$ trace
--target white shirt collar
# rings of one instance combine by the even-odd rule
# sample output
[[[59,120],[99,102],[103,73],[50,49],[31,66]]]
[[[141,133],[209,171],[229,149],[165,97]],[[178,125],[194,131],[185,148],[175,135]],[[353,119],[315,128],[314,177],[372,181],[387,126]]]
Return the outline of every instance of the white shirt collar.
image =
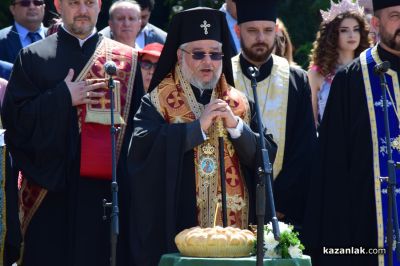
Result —
[[[145,43],[145,31],[149,30],[148,29],[148,23],[147,23],[144,28],[140,31],[136,38],[136,48],[139,49],[143,49],[146,44]]]

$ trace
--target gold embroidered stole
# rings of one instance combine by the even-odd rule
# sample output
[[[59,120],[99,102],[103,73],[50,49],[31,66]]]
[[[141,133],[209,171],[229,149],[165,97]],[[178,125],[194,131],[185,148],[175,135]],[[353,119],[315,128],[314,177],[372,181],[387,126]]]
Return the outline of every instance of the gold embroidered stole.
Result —
[[[47,190],[31,182],[24,178],[23,174],[20,170],[18,178],[18,184],[19,212],[18,210],[22,239],[20,250],[20,257],[17,263],[18,265],[22,264],[24,256],[24,239],[26,231],[29,225],[32,218],[41,204],[47,194]]]
[[[196,199],[198,218],[198,222],[201,227],[212,227],[215,225],[222,225],[221,204],[221,191],[218,149],[218,133],[215,123],[209,129],[209,138],[202,144],[194,148],[194,156],[196,191]],[[187,123],[199,119],[205,107],[197,101],[192,90],[191,86],[182,76],[179,65],[177,65],[174,72],[169,74],[150,95],[152,102],[160,113],[168,123]],[[239,160],[231,142],[227,136],[226,130],[224,128],[224,153],[226,180],[228,225],[246,229],[248,225],[248,211],[249,205],[248,192],[245,183],[244,177],[240,168]],[[226,101],[231,107],[234,114],[242,118],[246,123],[250,123],[250,109],[246,98],[243,94],[231,87],[227,84],[224,76],[222,76],[217,87],[213,92],[212,99],[216,99],[216,91],[221,91],[222,99]]]
[[[90,79],[104,79],[106,75],[103,68],[104,63],[109,60],[113,60],[118,65],[117,77],[115,77],[117,87],[115,91],[116,105],[116,109],[114,113],[114,117],[117,124],[121,124],[121,130],[117,139],[117,154],[119,155],[125,130],[123,123],[127,118],[129,113],[133,86],[137,62],[137,52],[130,48],[117,42],[104,38],[90,59],[75,81],[80,81]],[[19,198],[19,218],[21,225],[21,230],[23,239],[30,222],[35,213],[40,206],[47,193],[47,190],[30,182],[24,177],[21,171],[18,178]],[[82,132],[82,121],[87,124],[98,125],[93,123],[109,125],[110,121],[110,117],[109,104],[109,94],[107,89],[107,94],[101,101],[99,105],[90,105],[79,107],[78,110],[79,128]],[[105,141],[110,140],[109,126],[106,127],[107,135],[103,137]],[[23,245],[22,243],[21,257],[19,263],[22,263],[23,257]],[[105,163],[101,161],[100,165]]]
[[[117,69],[117,75],[113,77],[115,81],[114,98],[114,123],[120,127],[120,129],[117,134],[116,147],[118,161],[119,156],[126,129],[125,121],[127,121],[129,114],[133,92],[133,87],[137,64],[137,52],[130,47],[104,37],[92,56],[75,81],[90,80],[103,80],[110,77],[105,73],[104,66],[105,62],[112,60],[116,63]],[[99,104],[87,104],[78,108],[79,126],[81,133],[81,175],[94,178],[107,179],[111,179],[111,145],[110,126],[111,122],[110,107],[110,93],[108,88],[95,90],[98,92],[105,92],[105,96],[99,100]]]
[[[377,46],[375,46],[364,51],[360,55],[360,59],[367,102],[371,129],[371,133],[374,177],[375,199],[377,227],[377,247],[385,247],[387,250],[386,234],[387,208],[388,200],[387,183],[381,181],[381,177],[388,175],[387,162],[387,152],[384,125],[383,101],[379,78],[374,74],[373,67],[377,64],[383,63],[379,56]],[[396,110],[400,110],[400,82],[397,72],[390,68],[385,74],[388,85],[387,89],[388,111],[391,138],[392,156],[393,161],[398,161],[400,152],[399,141],[399,121],[395,114]],[[377,256],[379,266],[385,265],[385,256]],[[399,172],[397,169],[397,184],[399,181]]]
[[[273,166],[273,174],[275,179],[282,169],[285,147],[287,107],[289,90],[289,81],[290,69],[289,64],[286,59],[273,55],[272,54],[273,66],[269,77],[258,83],[257,88],[258,102],[260,109],[264,126],[266,127],[268,134],[272,134],[274,139],[278,146],[276,157]],[[239,55],[232,58],[232,64],[235,83],[235,88],[245,93],[248,97],[254,101],[253,91],[251,85],[251,80],[244,75],[240,66]]]
[[[47,194],[47,190],[41,187],[30,182],[24,177],[22,172],[19,172],[18,180],[19,196],[19,218],[21,225],[21,229],[23,237],[24,236],[28,226],[33,216]]]

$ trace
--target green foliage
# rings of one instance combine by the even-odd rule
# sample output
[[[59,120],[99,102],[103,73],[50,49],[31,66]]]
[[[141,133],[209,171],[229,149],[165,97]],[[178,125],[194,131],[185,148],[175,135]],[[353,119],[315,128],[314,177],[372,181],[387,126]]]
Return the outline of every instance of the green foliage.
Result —
[[[291,258],[288,248],[291,246],[296,246],[298,245],[300,250],[304,250],[304,246],[301,243],[298,237],[298,232],[291,232],[285,231],[281,235],[280,234],[281,238],[277,247],[278,250],[281,250],[282,257],[283,259],[287,259]]]
[[[279,222],[280,237],[279,241],[276,241],[273,236],[272,224],[270,223],[264,226],[264,243],[263,247],[266,257],[272,258],[276,258],[289,259],[293,257],[290,255],[289,248],[293,249],[291,251],[294,258],[302,256],[302,251],[305,249],[298,237],[300,233],[293,231],[293,226],[286,224],[282,222]],[[257,245],[257,241],[256,239],[252,250],[252,254],[256,254]]]
[[[11,2],[11,0],[1,0],[0,3],[0,29],[6,27],[10,25],[12,20],[12,17],[9,10],[9,6]]]
[[[309,63],[309,54],[321,21],[320,9],[325,9],[329,7],[330,1],[328,0],[304,0],[300,1],[296,0],[285,0],[283,1],[279,1],[278,12],[279,16],[284,23],[289,32],[294,48],[294,61],[304,68],[307,68]]]
[[[165,4],[168,6],[171,11],[169,17],[169,19],[171,19],[173,15],[183,10],[184,10],[195,7],[201,6],[219,9],[221,6],[225,1],[223,0],[165,0]]]
[[[173,12],[176,11],[180,11],[180,9],[186,9],[201,6],[209,7],[219,9],[224,2],[224,0],[165,0],[166,3],[171,7]]]
[[[300,66],[304,69],[308,69],[309,63],[309,56],[311,52],[312,47],[312,43],[313,42],[309,41],[307,42],[306,42],[302,45],[296,49],[295,54],[294,53],[295,60],[298,64]]]

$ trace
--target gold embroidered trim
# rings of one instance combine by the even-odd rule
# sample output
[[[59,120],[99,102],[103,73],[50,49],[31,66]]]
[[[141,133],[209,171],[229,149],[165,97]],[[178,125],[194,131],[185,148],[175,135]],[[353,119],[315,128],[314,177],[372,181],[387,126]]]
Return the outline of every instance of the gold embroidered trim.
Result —
[[[36,200],[31,209],[28,209],[31,211],[28,213],[24,212],[26,211],[21,210],[22,207],[23,209],[23,202],[21,198],[20,208],[20,213],[21,230],[23,235],[25,235],[25,233],[31,219],[38,208],[47,194],[47,190],[42,188],[41,188],[38,196]],[[28,181],[24,178],[22,182],[21,188],[19,192],[20,199],[21,197],[22,199],[22,195],[25,190],[26,190],[28,185]]]
[[[137,65],[138,52],[136,50],[132,49],[132,59],[131,64],[132,62],[130,73],[130,77],[127,86],[127,93],[125,101],[125,104],[123,112],[123,119],[124,121],[128,121],[131,105],[132,104],[133,90],[138,88],[134,88],[134,84],[136,75]],[[120,152],[122,148],[122,145],[125,134],[126,128],[126,123],[120,125],[120,131],[116,142],[117,154],[117,161],[119,160]]]
[[[182,88],[187,98],[190,108],[195,115],[196,119],[199,119],[201,115],[204,110],[204,106],[198,103],[196,99],[192,89],[191,90],[191,86],[187,80],[183,78],[183,74],[181,72],[181,68],[179,64],[177,64],[175,68],[175,72],[177,76],[177,80],[179,81]],[[211,98],[211,100],[216,99],[216,97],[215,90],[214,89]]]
[[[200,226],[205,227],[212,227],[215,223],[222,224],[221,213],[218,209],[221,204],[221,194],[218,143],[218,134],[215,123],[209,129],[209,139],[194,149],[194,159],[196,183],[196,199],[198,211],[198,221]],[[198,103],[195,97],[190,84],[183,78],[179,67],[177,64],[173,76],[170,73],[150,94],[151,100],[157,110],[165,119],[168,123],[184,123],[192,121],[199,118],[204,110],[204,106]],[[226,131],[224,128],[225,158],[225,169],[227,180],[228,220],[228,224],[242,228],[246,228],[248,224],[248,210],[249,202],[248,193],[237,156],[229,139]],[[213,90],[212,99],[216,99],[216,92],[224,85],[227,89],[228,96],[223,96],[224,100],[228,101],[232,100],[234,115],[239,115],[247,124],[250,120],[250,116],[249,105],[244,95],[233,88],[228,87],[223,76],[216,89]],[[236,97],[230,98],[229,92]],[[175,103],[179,100],[179,104]]]
[[[379,151],[378,134],[376,124],[376,120],[374,103],[367,62],[367,50],[360,54],[360,62],[361,64],[364,83],[367,102],[371,126],[371,135],[373,151],[373,157],[374,179],[375,196],[376,210],[377,226],[378,242],[378,247],[384,247],[384,237],[385,239],[384,231],[382,207],[381,186],[380,176],[379,155]],[[376,46],[372,48],[372,54],[376,53],[376,56],[374,56],[375,62],[380,63],[381,61],[377,55],[377,50]],[[378,260],[379,266],[384,266],[384,256],[377,256]]]
[[[128,73],[129,77],[128,81],[126,85],[127,89],[124,108],[121,113],[121,105],[120,82],[115,82],[116,86],[114,90],[114,96],[117,104],[114,113],[115,124],[120,126],[120,130],[117,136],[116,146],[117,154],[117,160],[119,159],[122,143],[125,135],[126,127],[125,121],[128,121],[129,113],[131,106],[137,67],[137,60],[138,52],[135,50],[130,48],[125,50],[131,51],[132,60],[127,63],[131,63],[131,67]],[[77,77],[76,81],[80,81],[85,80],[89,73],[94,62],[105,53],[106,62],[113,59],[113,50],[124,45],[110,39],[104,38],[98,46],[90,59]],[[95,115],[96,116],[93,120],[91,116],[95,112],[92,108],[90,115],[89,110],[86,114],[85,122],[95,122],[100,123],[102,119],[103,123],[100,124],[110,124],[111,120],[109,109],[102,111],[104,114],[99,121],[99,116]],[[79,131],[81,132],[81,117],[82,109],[77,107],[78,111]],[[109,78],[109,75],[104,72],[105,78]],[[118,77],[114,79],[117,81]],[[86,105],[87,109],[88,105]]]
[[[266,128],[268,133],[272,134],[274,139],[278,146],[276,157],[273,166],[273,174],[275,179],[282,169],[284,156],[286,137],[286,128],[287,108],[289,89],[290,66],[286,59],[273,55],[272,56],[273,64],[270,76],[269,77],[258,83],[257,90],[260,109],[264,110],[262,115],[263,123]],[[242,72],[239,61],[239,55],[232,58],[232,63],[236,89],[241,91],[254,101],[253,92],[251,88],[251,82]]]

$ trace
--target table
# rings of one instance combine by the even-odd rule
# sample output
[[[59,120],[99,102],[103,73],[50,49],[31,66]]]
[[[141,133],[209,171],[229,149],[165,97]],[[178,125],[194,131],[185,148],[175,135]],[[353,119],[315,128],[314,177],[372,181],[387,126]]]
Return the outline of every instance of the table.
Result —
[[[249,257],[235,258],[205,258],[189,257],[181,256],[180,253],[172,253],[163,255],[160,261],[158,266],[256,266],[256,256]],[[311,266],[311,257],[303,255],[303,258],[297,259],[264,259],[264,266]]]

